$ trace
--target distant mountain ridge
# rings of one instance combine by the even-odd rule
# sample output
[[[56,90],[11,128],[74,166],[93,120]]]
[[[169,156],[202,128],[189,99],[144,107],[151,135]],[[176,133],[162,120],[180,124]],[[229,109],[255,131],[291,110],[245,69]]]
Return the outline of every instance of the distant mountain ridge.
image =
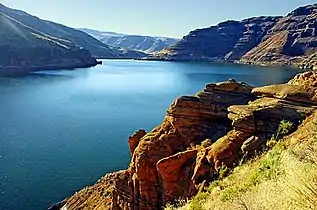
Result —
[[[306,68],[317,68],[317,4],[313,4],[297,8],[285,17],[259,17],[251,18],[240,21],[226,21],[218,24],[218,25],[192,31],[181,40],[175,44],[163,50],[156,55],[148,57],[148,59],[163,60],[199,60],[233,62],[237,62],[249,64],[264,65],[292,66]]]
[[[44,33],[57,38],[64,39],[68,40],[79,46],[89,50],[91,54],[95,57],[100,58],[136,58],[145,56],[145,54],[140,52],[119,49],[117,48],[112,48],[89,35],[79,30],[74,29],[51,21],[41,19],[35,16],[33,16],[23,11],[12,9],[0,4],[0,12],[24,24]]]
[[[132,50],[139,51],[146,53],[155,53],[160,51],[167,47],[176,43],[176,42],[180,40],[175,38],[161,37],[146,36],[138,35],[129,35],[120,33],[112,32],[104,32],[96,30],[89,29],[83,28],[78,29],[89,34],[95,38],[108,45],[113,46],[124,48]]]
[[[15,76],[27,73],[34,70],[57,69],[69,68],[88,67],[96,65],[97,61],[91,55],[88,50],[78,46],[72,42],[68,40],[55,37],[42,32],[24,24],[13,18],[3,13],[0,7],[0,76]]]

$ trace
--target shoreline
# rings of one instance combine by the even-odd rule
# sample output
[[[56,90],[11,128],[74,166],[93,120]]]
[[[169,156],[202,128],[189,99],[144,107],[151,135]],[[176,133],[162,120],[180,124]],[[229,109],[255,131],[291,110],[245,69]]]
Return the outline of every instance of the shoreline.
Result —
[[[306,66],[302,66],[302,67],[290,64],[282,63],[274,63],[270,64],[264,63],[260,63],[246,62],[239,60],[233,60],[217,59],[201,58],[193,59],[189,59],[183,58],[185,59],[169,58],[163,58],[165,57],[159,58],[151,58],[148,57],[144,58],[137,58],[132,60],[152,61],[179,62],[206,62],[216,64],[234,64],[248,66],[268,67],[287,68],[291,68],[305,70],[309,71],[312,70],[317,70],[317,66],[309,66],[311,67]]]
[[[99,60],[97,60],[93,63],[89,64],[84,64],[62,65],[57,65],[35,66],[26,67],[18,66],[0,66],[0,77],[14,77],[27,75],[29,73],[39,71],[62,70],[72,70],[80,68],[88,68],[93,67],[98,65],[102,65],[102,60],[123,60],[146,61],[170,62],[188,62],[203,63],[207,63],[217,65],[229,65],[254,66],[266,68],[268,67],[285,68],[289,68],[301,70],[316,70],[316,67],[307,68],[303,68],[293,65],[282,65],[284,64],[277,65],[272,64],[272,65],[257,63],[250,63],[242,62],[238,60],[234,61],[219,60],[203,59],[177,59],[155,58],[95,58]]]
[[[19,66],[0,66],[0,77],[15,77],[27,75],[29,73],[39,71],[61,70],[73,70],[79,68],[88,68],[100,65],[97,60],[93,63],[88,64],[84,64],[62,65],[56,65],[36,66],[25,67]]]

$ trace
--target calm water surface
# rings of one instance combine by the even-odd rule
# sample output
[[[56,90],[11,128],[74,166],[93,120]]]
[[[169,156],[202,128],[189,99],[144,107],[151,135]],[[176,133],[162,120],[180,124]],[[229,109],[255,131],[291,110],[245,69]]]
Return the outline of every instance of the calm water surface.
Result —
[[[258,67],[230,65],[213,65],[205,63],[181,63],[116,60],[105,60],[104,64],[93,68],[70,71],[61,71],[39,72],[22,78],[0,78],[0,205],[0,210],[17,210],[26,209],[39,210],[44,209],[66,197],[85,186],[92,184],[107,172],[123,169],[127,166],[130,158],[127,140],[129,135],[139,128],[143,128],[148,131],[161,122],[168,107],[177,96],[194,93],[202,89],[206,83],[217,82],[233,78],[239,81],[244,81],[255,86],[285,82],[299,72],[293,69],[264,68]]]

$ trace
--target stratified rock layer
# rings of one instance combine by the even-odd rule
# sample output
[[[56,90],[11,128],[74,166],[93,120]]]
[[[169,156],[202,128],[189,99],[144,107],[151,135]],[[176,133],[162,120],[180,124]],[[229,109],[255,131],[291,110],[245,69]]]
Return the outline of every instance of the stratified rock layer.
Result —
[[[242,61],[246,63],[266,65],[268,64],[273,65],[292,65],[304,68],[313,69],[317,64],[317,4],[304,7],[300,7],[289,14],[285,17],[280,19],[268,32],[261,43],[242,57]]]
[[[221,62],[236,62],[248,64],[286,66],[292,66],[310,69],[317,69],[317,4],[298,8],[284,17],[259,17],[251,18],[240,21],[226,21],[214,26],[207,28],[199,29],[192,31],[181,40],[175,44],[163,50],[157,54],[149,57],[146,59],[163,60],[174,60],[178,61],[185,60],[203,60]]]
[[[315,110],[317,100],[315,96],[317,92],[317,72],[307,72],[296,76],[287,84],[276,85],[254,88],[242,83],[238,83],[233,80],[216,84],[208,84],[203,91],[199,92],[194,96],[186,96],[176,99],[169,109],[163,123],[148,133],[140,130],[130,137],[129,141],[132,157],[130,164],[127,170],[109,174],[102,178],[94,185],[82,190],[66,200],[63,210],[84,209],[143,210],[151,210],[160,209],[167,203],[180,199],[189,198],[219,177],[220,170],[224,167],[233,168],[243,159],[251,157],[256,151],[260,151],[270,137],[275,134],[281,120],[292,121],[295,129],[308,116]]]
[[[234,60],[238,59],[247,52],[258,45],[271,27],[278,21],[280,17],[260,17],[256,18],[252,18],[241,21],[227,21],[211,27],[192,31],[179,42],[167,48],[157,55],[157,58],[160,58],[168,60],[222,60],[226,59],[230,60]]]

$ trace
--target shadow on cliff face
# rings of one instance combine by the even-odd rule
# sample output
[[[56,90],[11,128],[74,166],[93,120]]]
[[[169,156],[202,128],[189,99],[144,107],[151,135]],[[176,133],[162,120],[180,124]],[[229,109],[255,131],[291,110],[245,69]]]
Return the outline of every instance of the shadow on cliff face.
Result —
[[[262,151],[267,139],[276,134],[282,120],[290,122],[295,128],[308,116],[315,110],[317,87],[317,75],[314,71],[298,75],[287,84],[273,85],[264,87],[254,88],[244,83],[238,83],[233,80],[215,84],[208,84],[203,91],[198,92],[195,96],[184,96],[176,99],[170,107],[162,124],[158,126],[148,133],[140,130],[129,138],[130,150],[132,158],[128,169],[107,175],[101,179],[93,186],[84,189],[68,199],[65,205],[68,209],[77,209],[81,207],[88,209],[100,208],[109,209],[139,209],[146,210],[159,209],[167,203],[172,203],[180,199],[190,198],[202,190],[220,176],[224,176],[224,168],[231,169],[257,152]]]

